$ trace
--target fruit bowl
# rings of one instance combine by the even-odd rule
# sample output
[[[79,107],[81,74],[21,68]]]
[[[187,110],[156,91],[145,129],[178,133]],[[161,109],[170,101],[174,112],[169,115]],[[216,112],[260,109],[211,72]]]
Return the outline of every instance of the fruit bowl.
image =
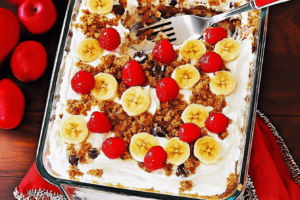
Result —
[[[133,199],[149,198],[158,199],[186,199],[186,197],[180,196],[170,196],[170,194],[156,193],[153,191],[140,191],[126,188],[122,188],[106,185],[93,184],[88,182],[66,179],[59,176],[52,168],[47,157],[49,153],[49,144],[50,134],[53,127],[53,123],[59,97],[60,86],[63,81],[64,67],[66,63],[65,55],[70,48],[71,37],[69,33],[70,29],[70,25],[73,17],[78,11],[81,1],[79,0],[71,0],[69,3],[61,36],[50,86],[47,102],[36,159],[36,166],[43,178],[60,188],[63,193],[70,199],[74,199],[74,197],[85,197],[93,200],[101,195],[118,195],[119,199],[127,199],[129,195]],[[240,146],[241,154],[235,168],[238,178],[238,182],[232,190],[231,195],[222,198],[236,199],[242,194],[245,187],[251,148],[254,126],[255,114],[257,103],[260,80],[262,64],[266,33],[266,21],[268,13],[268,9],[266,8],[261,11],[259,32],[257,36],[258,43],[255,57],[255,61],[251,75],[250,80],[251,89],[247,104],[245,115],[245,122],[243,126],[242,143]],[[177,69],[179,70],[171,76],[177,77],[176,73],[180,73],[180,70],[186,68],[192,71],[194,70],[192,66],[187,65]],[[192,104],[189,106],[191,111],[194,109]],[[210,140],[204,137],[203,136],[204,142]],[[174,140],[169,142],[179,142]],[[129,86],[133,86],[131,82]],[[183,113],[184,115],[189,113]],[[136,113],[131,114],[135,115]]]

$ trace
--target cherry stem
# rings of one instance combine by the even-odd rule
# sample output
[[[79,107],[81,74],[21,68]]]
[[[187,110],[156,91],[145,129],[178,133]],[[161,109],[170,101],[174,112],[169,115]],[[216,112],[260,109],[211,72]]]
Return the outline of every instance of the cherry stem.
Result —
[[[34,7],[33,10],[33,11],[35,14],[38,10],[38,8]]]

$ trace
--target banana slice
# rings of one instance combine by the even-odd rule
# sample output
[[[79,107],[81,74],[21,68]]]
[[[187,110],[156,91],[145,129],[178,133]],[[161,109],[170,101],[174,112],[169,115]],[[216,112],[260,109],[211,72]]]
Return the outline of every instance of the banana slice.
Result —
[[[217,141],[213,138],[209,136],[205,136],[203,137],[198,139],[195,144],[194,147],[194,154],[199,160],[205,164],[209,164],[214,163],[219,159],[221,151],[221,147]]]
[[[217,43],[215,47],[214,51],[220,55],[224,61],[229,62],[234,60],[239,56],[240,52],[240,47],[239,43],[235,40],[231,38],[225,38]]]
[[[218,71],[214,76],[210,78],[210,82],[209,83],[211,92],[218,95],[222,94],[224,95],[228,95],[232,93],[236,86],[235,79],[232,73],[231,73],[227,71]]]
[[[92,12],[98,14],[106,14],[112,11],[113,7],[113,0],[89,0],[88,5]]]
[[[86,38],[81,41],[77,49],[77,53],[82,61],[90,62],[95,60],[103,53],[103,49],[102,49],[98,40],[90,38]]]
[[[131,138],[130,147],[129,145],[129,150],[132,156],[136,161],[140,162],[144,162],[144,158],[149,149],[154,146],[158,146],[160,145],[158,140],[153,136],[145,132],[141,132],[143,133],[136,134]]]
[[[87,121],[86,123],[85,119],[80,116],[76,115],[69,117],[63,121],[62,126],[61,124],[60,134],[61,138],[67,143],[78,144],[84,141],[87,137],[89,133],[87,126]]]
[[[188,40],[185,42],[184,43],[180,50],[181,55],[184,57],[189,59],[190,58],[191,60],[198,59],[204,54],[206,53],[206,48],[204,44],[199,40],[195,40],[195,39],[193,40]]]
[[[189,158],[190,154],[190,148],[188,143],[181,141],[180,141],[178,137],[175,137],[171,139],[166,143],[165,148],[164,148],[167,154],[167,161],[171,163],[172,164],[179,165],[183,163]]]
[[[126,111],[129,116],[136,116],[141,114],[145,112],[149,109],[151,103],[151,99],[149,94],[141,87],[137,86],[138,87],[132,87],[126,90],[123,94],[121,98],[122,105],[124,110]]]
[[[185,123],[193,123],[199,126],[200,127],[204,127],[205,125],[205,120],[208,118],[209,114],[207,110],[204,106],[197,104],[192,104],[187,107],[186,108],[183,112],[181,117]]]
[[[94,75],[95,81],[95,85],[93,89],[91,91],[92,95],[94,95],[96,99],[101,100],[113,100],[114,98],[117,94],[118,88],[118,84],[115,78],[111,74],[103,73],[98,73],[95,77]]]
[[[200,74],[198,70],[192,65],[190,64],[186,64],[186,65],[176,67],[172,74],[172,78],[176,81],[180,88],[185,89],[189,89],[193,87],[199,80],[200,78]]]

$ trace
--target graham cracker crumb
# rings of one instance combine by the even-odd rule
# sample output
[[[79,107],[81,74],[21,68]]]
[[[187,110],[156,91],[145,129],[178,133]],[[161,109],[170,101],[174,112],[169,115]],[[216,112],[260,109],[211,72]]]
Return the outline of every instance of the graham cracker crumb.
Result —
[[[78,159],[79,157],[79,161],[81,164],[85,164],[87,162],[87,158],[86,158],[89,151],[92,147],[92,145],[90,143],[84,142],[81,145],[81,147],[77,154]]]
[[[178,132],[179,128],[183,123],[182,118],[181,120],[181,115],[183,111],[187,106],[187,103],[181,98],[185,97],[181,94],[178,94],[176,98],[172,101],[163,103],[160,104],[160,109],[155,113],[154,118],[154,122],[157,123],[162,126],[167,130],[167,139],[169,139],[173,137],[178,136]]]
[[[130,153],[130,152],[127,151],[125,152],[124,153],[120,158],[123,160],[133,159]]]
[[[190,156],[184,163],[184,169],[188,171],[189,171],[189,176],[196,173],[196,168],[200,166],[200,161],[195,157],[193,152],[194,146],[195,145],[190,145]]]
[[[71,155],[76,155],[77,153],[75,149],[75,148],[74,144],[68,144],[67,148],[67,152]]]
[[[77,167],[78,166],[70,166],[69,169],[71,169],[67,171],[69,175],[69,178],[72,180],[76,180],[76,177],[81,176],[82,176],[85,174],[81,172],[80,171]]]
[[[219,6],[221,2],[219,1],[221,0],[210,0],[208,1],[211,6]]]
[[[128,55],[126,55],[118,57],[112,54],[108,54],[108,55],[103,56],[100,58],[101,62],[97,67],[94,67],[81,61],[75,63],[76,67],[80,68],[81,70],[90,72],[93,76],[101,72],[103,73],[107,73],[113,75],[119,83],[122,81],[122,69],[124,65],[128,62],[132,60],[132,58]]]
[[[116,18],[109,19],[104,15],[97,14],[91,13],[87,8],[86,10],[82,10],[82,11],[84,14],[80,19],[81,22],[80,23],[76,23],[73,25],[77,28],[80,28],[82,33],[88,38],[93,38],[98,40],[101,34],[101,31],[107,27],[108,26],[118,26],[118,21],[120,20],[121,16],[117,15]]]
[[[112,54],[110,54],[100,58],[101,62],[101,64],[96,67],[94,67],[81,61],[77,62],[75,65],[83,71],[85,71],[89,72],[94,76],[99,73],[106,73],[110,74],[115,77],[118,83],[118,90],[117,97],[120,99],[122,95],[129,87],[125,85],[122,81],[122,70],[124,65],[128,62],[132,60],[132,59],[129,55],[125,55],[120,57],[118,57]]]
[[[103,174],[103,169],[94,169],[90,170],[86,173],[88,174],[96,177],[101,178]]]
[[[191,99],[190,97],[191,103],[200,104],[204,106],[211,106],[213,107],[213,111],[211,114],[215,112],[222,112],[223,109],[226,105],[225,96],[223,95],[217,95],[213,94],[210,90],[209,84],[210,78],[207,76],[202,76],[200,80],[193,89]]]
[[[138,162],[138,164],[139,168],[140,168],[145,171],[148,172],[149,172],[144,165],[144,163],[142,162]]]
[[[146,132],[150,133],[150,129],[152,128],[154,116],[151,113],[147,112],[144,113],[139,116],[133,117],[128,116],[128,114],[123,110],[122,105],[116,103],[111,101],[103,101],[98,105],[99,109],[103,111],[105,115],[109,118],[112,123],[113,127],[111,131],[115,133],[115,137],[117,137],[122,138],[125,142],[126,146],[126,150],[122,157],[121,157],[123,160],[132,159],[132,157],[129,151],[129,146],[131,139],[133,135],[142,132]]]
[[[148,55],[148,59],[145,64],[142,65],[143,71],[144,71],[147,78],[146,83],[145,81],[144,86],[149,85],[151,86],[149,87],[155,88],[158,82],[165,77],[170,77],[174,69],[179,66],[186,64],[188,62],[184,59],[179,60],[181,61],[177,61],[177,59],[179,55],[179,51],[177,50],[175,51],[176,55],[174,61],[173,60],[170,64],[166,65],[154,59],[152,53],[149,53]],[[157,73],[157,71],[155,71],[159,69],[161,70],[160,73]]]
[[[68,100],[67,102],[67,106],[66,110],[69,114],[76,115],[80,115],[87,116],[87,111],[90,111],[92,107],[98,104],[98,102],[94,96],[87,94],[81,96],[81,100]]]
[[[238,185],[238,181],[239,175],[231,173],[227,179],[227,186],[226,190],[223,194],[219,195],[209,196],[201,196],[197,194],[199,193],[191,194],[180,194],[183,196],[197,198],[207,199],[210,200],[225,199],[231,196],[236,189],[237,189]]]
[[[92,181],[92,184],[101,184],[97,181]]]
[[[181,187],[179,189],[179,194],[181,194],[185,191],[191,191],[193,186],[193,182],[191,180],[188,180],[184,181],[180,181],[180,185]]]
[[[228,130],[226,130],[226,131],[218,134],[218,138],[219,138],[223,140],[229,135]]]
[[[166,177],[167,175],[168,177],[171,176],[171,175],[173,171],[173,165],[171,164],[164,164],[166,165],[162,168],[165,170]]]

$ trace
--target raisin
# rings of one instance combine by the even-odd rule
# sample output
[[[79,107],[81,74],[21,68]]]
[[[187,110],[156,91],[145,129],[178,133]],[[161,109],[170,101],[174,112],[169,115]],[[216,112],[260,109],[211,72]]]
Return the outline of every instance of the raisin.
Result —
[[[154,77],[161,76],[161,78],[163,78],[162,75],[163,77],[164,71],[161,66],[155,65],[154,65],[151,70],[153,78]]]
[[[79,161],[79,158],[74,155],[70,155],[69,158],[69,163],[73,166],[77,166]]]
[[[169,6],[170,5],[174,7],[177,3],[177,1],[175,0],[170,0],[169,2]]]
[[[155,124],[155,128],[154,126],[151,130],[152,135],[160,137],[166,137],[167,133],[167,130],[163,127],[157,124]]]
[[[180,164],[182,165],[179,165],[176,171],[176,174],[179,178],[180,176],[183,177],[188,177],[189,175],[189,171],[184,169],[185,165],[184,164]]]
[[[141,51],[140,52],[136,52],[133,57],[133,59],[137,61],[141,64],[143,64],[148,60],[148,56],[145,52]]]
[[[95,148],[93,148],[89,150],[88,155],[90,158],[94,159],[98,157],[99,153],[97,149]]]
[[[117,15],[123,15],[125,11],[124,7],[121,5],[114,5],[113,8],[113,12]]]

